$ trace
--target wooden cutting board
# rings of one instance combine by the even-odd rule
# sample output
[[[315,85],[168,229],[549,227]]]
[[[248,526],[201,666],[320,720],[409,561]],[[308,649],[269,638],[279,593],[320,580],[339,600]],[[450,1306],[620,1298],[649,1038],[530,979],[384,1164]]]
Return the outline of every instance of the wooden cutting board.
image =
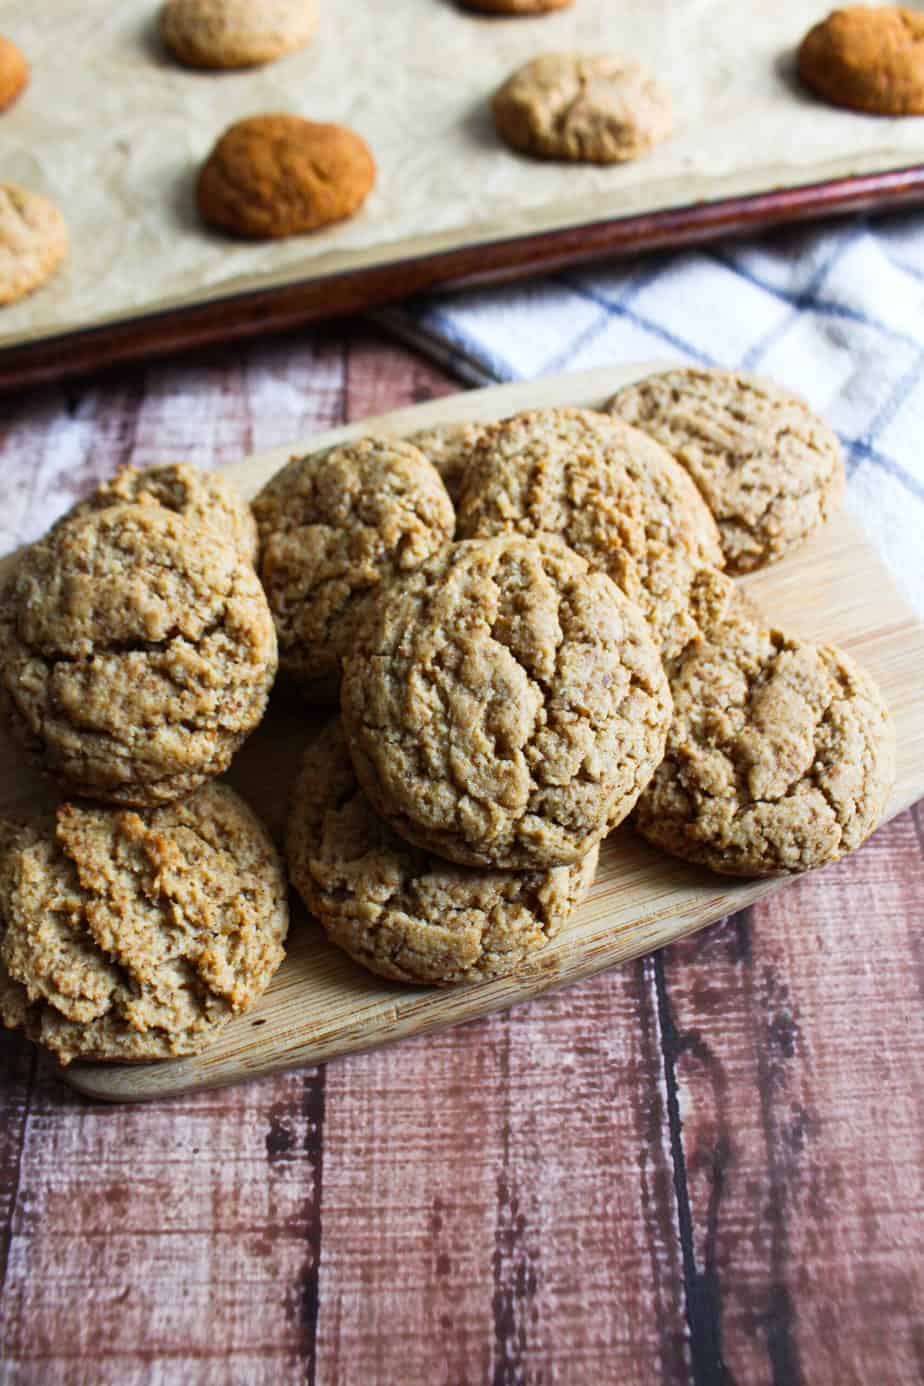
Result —
[[[115,1101],[139,1101],[232,1083],[450,1026],[525,1000],[667,944],[786,885],[786,878],[753,882],[723,878],[660,855],[623,828],[605,843],[595,885],[564,935],[510,978],[448,990],[407,987],[377,979],[326,942],[322,930],[295,907],[287,960],[256,1009],[230,1024],[210,1051],[194,1058],[135,1066],[76,1064],[65,1071],[66,1080],[83,1093]],[[898,730],[898,776],[889,809],[890,817],[924,795],[924,700],[919,692],[924,665],[924,628],[898,593],[877,555],[846,515],[841,514],[796,554],[744,583],[775,623],[800,635],[842,643],[875,675],[891,704]],[[599,406],[614,389],[654,368],[648,363],[466,393],[339,429],[239,462],[229,473],[247,496],[253,495],[290,455],[374,431],[403,432],[439,422],[495,418],[528,406],[564,404]],[[246,795],[278,835],[283,826],[288,789],[303,744],[317,722],[299,706],[275,702],[268,717],[241,752],[227,778]],[[14,748],[0,747],[0,813],[52,802],[48,787],[24,767]]]

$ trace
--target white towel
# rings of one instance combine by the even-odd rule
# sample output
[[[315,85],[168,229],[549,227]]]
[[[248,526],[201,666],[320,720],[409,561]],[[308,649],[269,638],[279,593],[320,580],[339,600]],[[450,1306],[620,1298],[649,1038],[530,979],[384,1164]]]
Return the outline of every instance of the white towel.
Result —
[[[499,289],[431,297],[378,315],[388,326],[463,377],[478,384],[525,379],[629,361],[658,359],[742,368],[763,374],[799,392],[835,428],[844,444],[848,475],[848,504],[919,613],[924,618],[924,214],[912,213],[869,221],[866,217],[695,250],[618,262]]]

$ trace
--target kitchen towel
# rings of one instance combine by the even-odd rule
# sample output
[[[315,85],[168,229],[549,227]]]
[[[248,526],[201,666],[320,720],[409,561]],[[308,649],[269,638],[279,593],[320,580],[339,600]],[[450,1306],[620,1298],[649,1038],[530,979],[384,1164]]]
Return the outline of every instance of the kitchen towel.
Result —
[[[390,329],[476,385],[526,379],[630,361],[656,361],[735,367],[763,374],[800,393],[837,430],[846,451],[849,508],[875,544],[906,595],[924,618],[924,213],[908,213],[873,219],[862,217],[679,252],[619,261],[497,289],[429,297],[377,315]]]

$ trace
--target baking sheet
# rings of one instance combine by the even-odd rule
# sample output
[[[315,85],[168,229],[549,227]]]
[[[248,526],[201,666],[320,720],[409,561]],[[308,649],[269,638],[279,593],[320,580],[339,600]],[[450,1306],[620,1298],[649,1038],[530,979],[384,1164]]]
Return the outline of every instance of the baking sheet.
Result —
[[[578,0],[572,9],[530,20],[472,16],[450,0],[320,0],[320,33],[308,49],[260,69],[236,73],[199,73],[179,67],[160,49],[156,5],[148,0],[8,0],[0,11],[0,28],[26,52],[34,73],[26,95],[0,119],[0,177],[43,191],[59,205],[70,227],[73,249],[66,265],[42,291],[0,313],[0,348],[220,297],[485,241],[924,162],[924,118],[882,119],[827,108],[800,90],[792,72],[793,45],[829,5],[797,0],[745,5],[738,0]],[[371,143],[380,170],[377,188],[356,219],[311,236],[255,245],[236,242],[200,226],[192,197],[196,170],[223,129],[238,117],[276,109],[349,124]],[[596,168],[532,162],[507,151],[494,135],[486,100],[511,69],[541,51],[564,48],[617,49],[641,57],[673,93],[677,132],[647,158],[623,167]]]

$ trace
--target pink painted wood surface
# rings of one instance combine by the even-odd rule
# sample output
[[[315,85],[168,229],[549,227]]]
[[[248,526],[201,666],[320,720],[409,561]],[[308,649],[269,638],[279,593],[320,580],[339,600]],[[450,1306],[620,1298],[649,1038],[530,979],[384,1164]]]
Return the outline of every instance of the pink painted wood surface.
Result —
[[[660,954],[503,1016],[311,1070],[155,1107],[111,1109],[82,1101],[56,1081],[51,1067],[14,1034],[0,1037],[0,1382],[78,1386],[227,1386],[379,1386],[636,1386],[839,1386],[919,1383],[924,1377],[924,1184],[922,1180],[924,819],[920,807],[889,824],[854,859],[807,878],[774,899]],[[456,388],[443,374],[400,349],[354,330],[232,350],[0,402],[0,549],[31,539],[93,481],[121,464],[184,457],[211,466],[329,425]]]

